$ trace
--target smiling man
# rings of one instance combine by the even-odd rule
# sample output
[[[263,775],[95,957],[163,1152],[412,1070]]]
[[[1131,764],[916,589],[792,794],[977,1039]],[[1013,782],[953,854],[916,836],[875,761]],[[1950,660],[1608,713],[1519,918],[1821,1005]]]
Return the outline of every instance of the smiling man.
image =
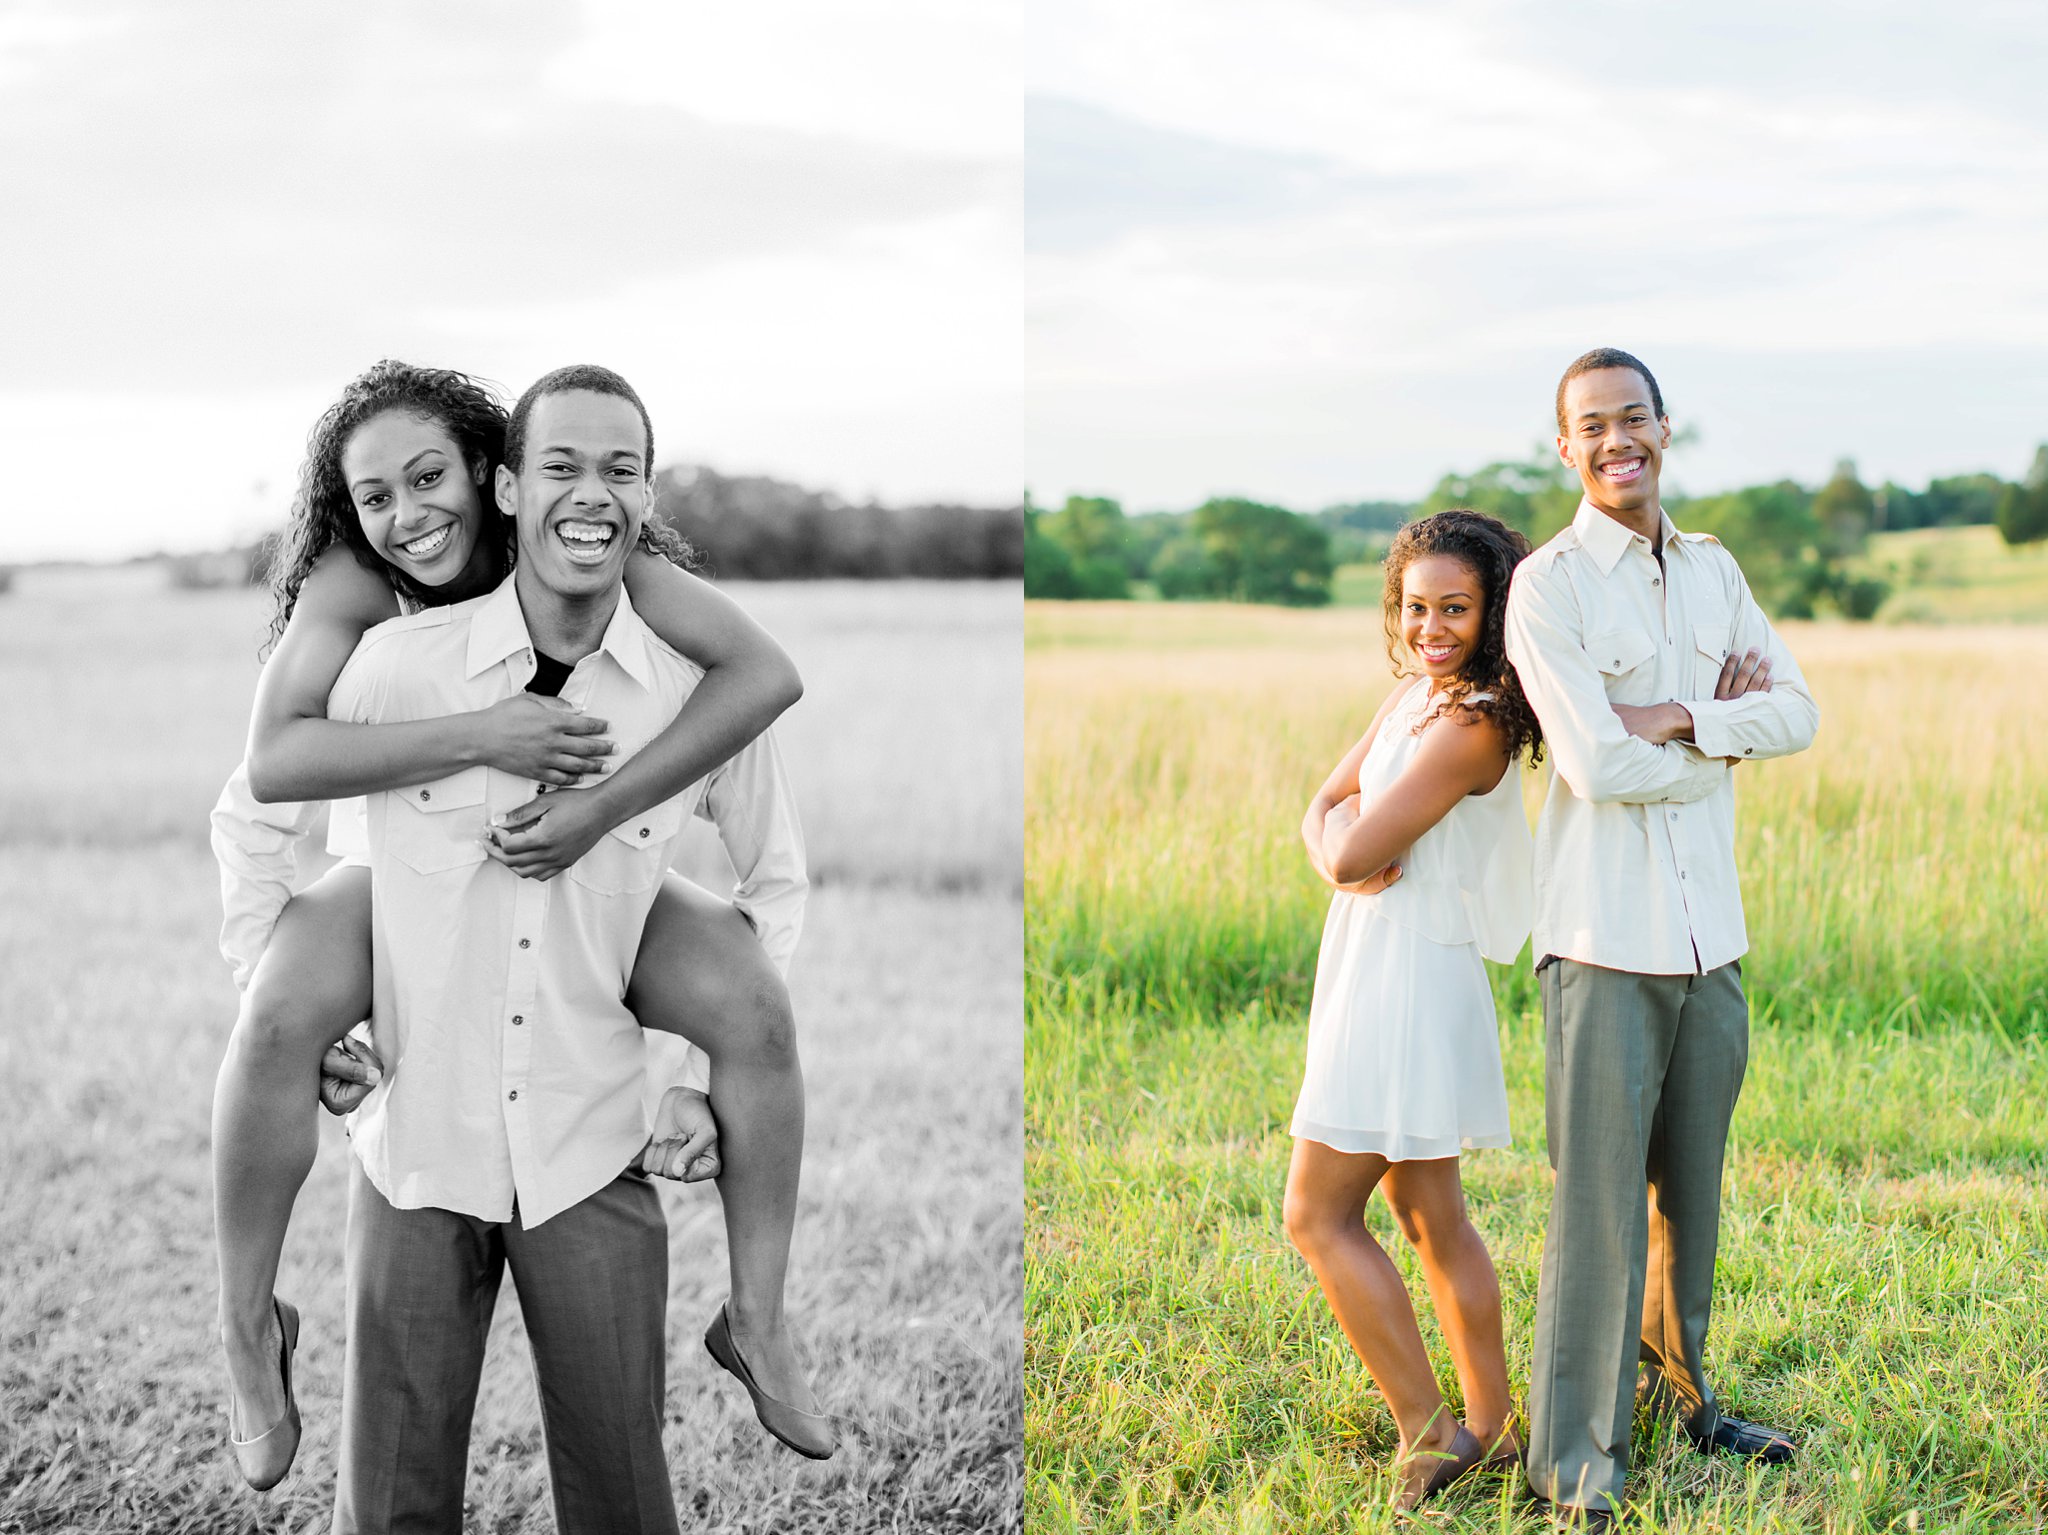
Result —
[[[1803,751],[1814,736],[1818,711],[1793,658],[1754,600],[1735,560],[1711,535],[1679,532],[1661,507],[1658,481],[1671,430],[1654,376],[1629,353],[1599,348],[1568,367],[1557,392],[1558,455],[1578,473],[1584,495],[1574,521],[1517,568],[1506,616],[1507,649],[1557,766],[1536,826],[1534,944],[1545,1014],[1547,1142],[1556,1177],[1541,1276],[1530,1398],[1529,1484],[1563,1516],[1601,1523],[1622,1499],[1640,1360],[1650,1401],[1677,1416],[1695,1448],[1778,1462],[1792,1458],[1785,1436],[1723,1414],[1704,1373],[1726,1137],[1747,1060],[1748,1021],[1738,962],[1748,946],[1735,870],[1732,764]]]
[[[335,1530],[460,1530],[470,1422],[496,1290],[508,1266],[518,1286],[539,1388],[559,1530],[672,1532],[677,1526],[662,1444],[668,1233],[654,1189],[624,1171],[649,1139],[647,1037],[623,1001],[648,910],[689,813],[715,823],[741,880],[734,901],[751,914],[768,957],[784,966],[796,940],[806,881],[792,802],[772,740],[765,734],[687,792],[617,826],[556,879],[521,879],[494,823],[532,797],[533,784],[483,766],[367,800],[367,833],[373,877],[374,1041],[385,1072],[355,1117],[349,1227],[347,1363]],[[621,579],[648,508],[649,425],[639,398],[615,373],[585,366],[548,374],[517,402],[496,487],[501,511],[517,520],[515,572],[489,596],[388,621],[364,637],[331,694],[329,716],[367,722],[419,719],[488,707],[525,689],[553,694],[609,722],[625,757],[673,719],[700,675],[644,627]]]

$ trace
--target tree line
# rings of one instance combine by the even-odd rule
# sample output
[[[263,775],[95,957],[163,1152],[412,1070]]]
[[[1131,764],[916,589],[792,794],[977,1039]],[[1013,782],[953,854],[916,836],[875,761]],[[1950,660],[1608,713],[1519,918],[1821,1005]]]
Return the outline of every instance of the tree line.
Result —
[[[656,474],[654,515],[676,530],[696,551],[702,575],[720,578],[763,580],[837,579],[1016,579],[1025,569],[1025,534],[1020,509],[937,504],[893,507],[871,502],[854,505],[834,495],[766,477],[724,475],[704,467],[676,466]],[[167,557],[173,585],[191,589],[264,582],[281,534],[221,551]]]
[[[1308,515],[1244,498],[1215,498],[1188,512],[1126,515],[1117,500],[1075,495],[1054,511],[1025,504],[1023,565],[1027,597],[1110,599],[1131,597],[1147,583],[1164,599],[1223,599],[1310,607],[1328,603],[1339,565],[1380,562],[1397,529],[1411,518],[1458,506],[1495,514],[1539,545],[1571,522],[1582,496],[1577,476],[1546,448],[1526,458],[1443,476],[1421,502],[1371,501],[1341,504]],[[1686,530],[1711,532],[1737,553],[1760,603],[1778,617],[1874,617],[1891,586],[1857,565],[1872,532],[1974,524],[1995,524],[2009,546],[2048,540],[2048,446],[2042,446],[2024,480],[2010,483],[1988,473],[1939,478],[1918,492],[1891,481],[1869,488],[1846,459],[1818,489],[1785,480],[1704,497],[1665,496],[1666,509]]]

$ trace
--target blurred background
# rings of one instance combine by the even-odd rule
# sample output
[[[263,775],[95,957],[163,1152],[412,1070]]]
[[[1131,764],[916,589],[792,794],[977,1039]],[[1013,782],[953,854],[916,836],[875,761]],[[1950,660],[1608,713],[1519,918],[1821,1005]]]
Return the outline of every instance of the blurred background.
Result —
[[[1774,613],[1909,621],[2048,618],[2048,261],[2048,113],[2033,73],[2048,21],[2020,5],[1988,3],[1938,15],[1900,2],[1782,7],[1740,0],[1704,23],[1613,0],[1546,9],[1489,0],[1361,5],[1279,0],[1252,18],[1219,0],[1045,0],[1028,30],[1027,169],[1033,595],[1215,597],[1307,603],[1377,600],[1376,562],[1394,528],[1415,512],[1468,504],[1501,514],[1540,540],[1569,519],[1579,492],[1552,452],[1552,395],[1565,364],[1594,345],[1631,350],[1656,372],[1678,439],[1664,469],[1667,503],[1679,525],[1721,533]]]
[[[290,1481],[268,1498],[242,1488],[221,1445],[226,1400],[215,1340],[208,1131],[212,1083],[238,1004],[215,943],[220,909],[205,816],[241,753],[267,618],[260,540],[284,521],[308,428],[349,378],[385,355],[467,370],[514,394],[551,366],[600,361],[634,381],[654,417],[663,512],[708,553],[712,574],[788,647],[807,693],[777,728],[806,823],[814,890],[791,982],[812,1098],[790,1308],[843,1451],[816,1467],[768,1442],[696,1342],[724,1290],[723,1220],[709,1191],[673,1189],[669,1463],[685,1521],[702,1530],[1014,1528],[1021,1517],[1021,515],[1021,8],[772,4],[725,12],[627,3],[421,5],[10,4],[0,9],[0,195],[11,211],[0,276],[14,298],[0,380],[0,452],[33,471],[0,490],[0,684],[51,750],[9,772],[0,817],[0,1528],[325,1529],[339,1421],[345,1143],[331,1121],[288,1244],[281,1287],[307,1317],[297,1374],[308,1434]],[[549,1529],[541,1433],[515,1297],[501,1303],[472,1447],[471,1528]]]

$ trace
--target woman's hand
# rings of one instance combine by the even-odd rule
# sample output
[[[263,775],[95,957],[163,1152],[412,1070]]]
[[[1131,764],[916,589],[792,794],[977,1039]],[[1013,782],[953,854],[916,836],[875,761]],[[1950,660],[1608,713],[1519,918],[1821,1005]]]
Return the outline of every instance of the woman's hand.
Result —
[[[589,851],[614,824],[590,793],[542,794],[496,819],[485,843],[485,854],[522,877],[545,881],[566,870]]]
[[[717,1148],[718,1128],[705,1094],[694,1089],[678,1086],[667,1089],[657,1114],[653,1133],[634,1165],[647,1174],[689,1183],[717,1177],[723,1169]]]
[[[514,776],[556,786],[574,786],[585,776],[608,772],[607,759],[616,748],[604,735],[609,722],[585,715],[559,698],[521,692],[476,713],[476,720],[482,735],[478,755],[483,762]]]

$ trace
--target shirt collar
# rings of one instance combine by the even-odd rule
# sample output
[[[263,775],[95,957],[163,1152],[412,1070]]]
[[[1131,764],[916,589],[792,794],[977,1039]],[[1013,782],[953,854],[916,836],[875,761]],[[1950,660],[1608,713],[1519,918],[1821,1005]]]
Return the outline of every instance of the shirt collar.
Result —
[[[1572,525],[1581,546],[1588,552],[1603,575],[1610,574],[1636,535],[1583,497]],[[1658,545],[1666,546],[1680,534],[1660,505]]]
[[[466,676],[472,678],[518,654],[535,651],[517,594],[515,570],[489,595],[479,601],[471,626],[466,657]],[[611,655],[623,671],[644,689],[653,690],[656,675],[648,645],[648,630],[635,611],[622,584],[617,604],[597,649]]]

